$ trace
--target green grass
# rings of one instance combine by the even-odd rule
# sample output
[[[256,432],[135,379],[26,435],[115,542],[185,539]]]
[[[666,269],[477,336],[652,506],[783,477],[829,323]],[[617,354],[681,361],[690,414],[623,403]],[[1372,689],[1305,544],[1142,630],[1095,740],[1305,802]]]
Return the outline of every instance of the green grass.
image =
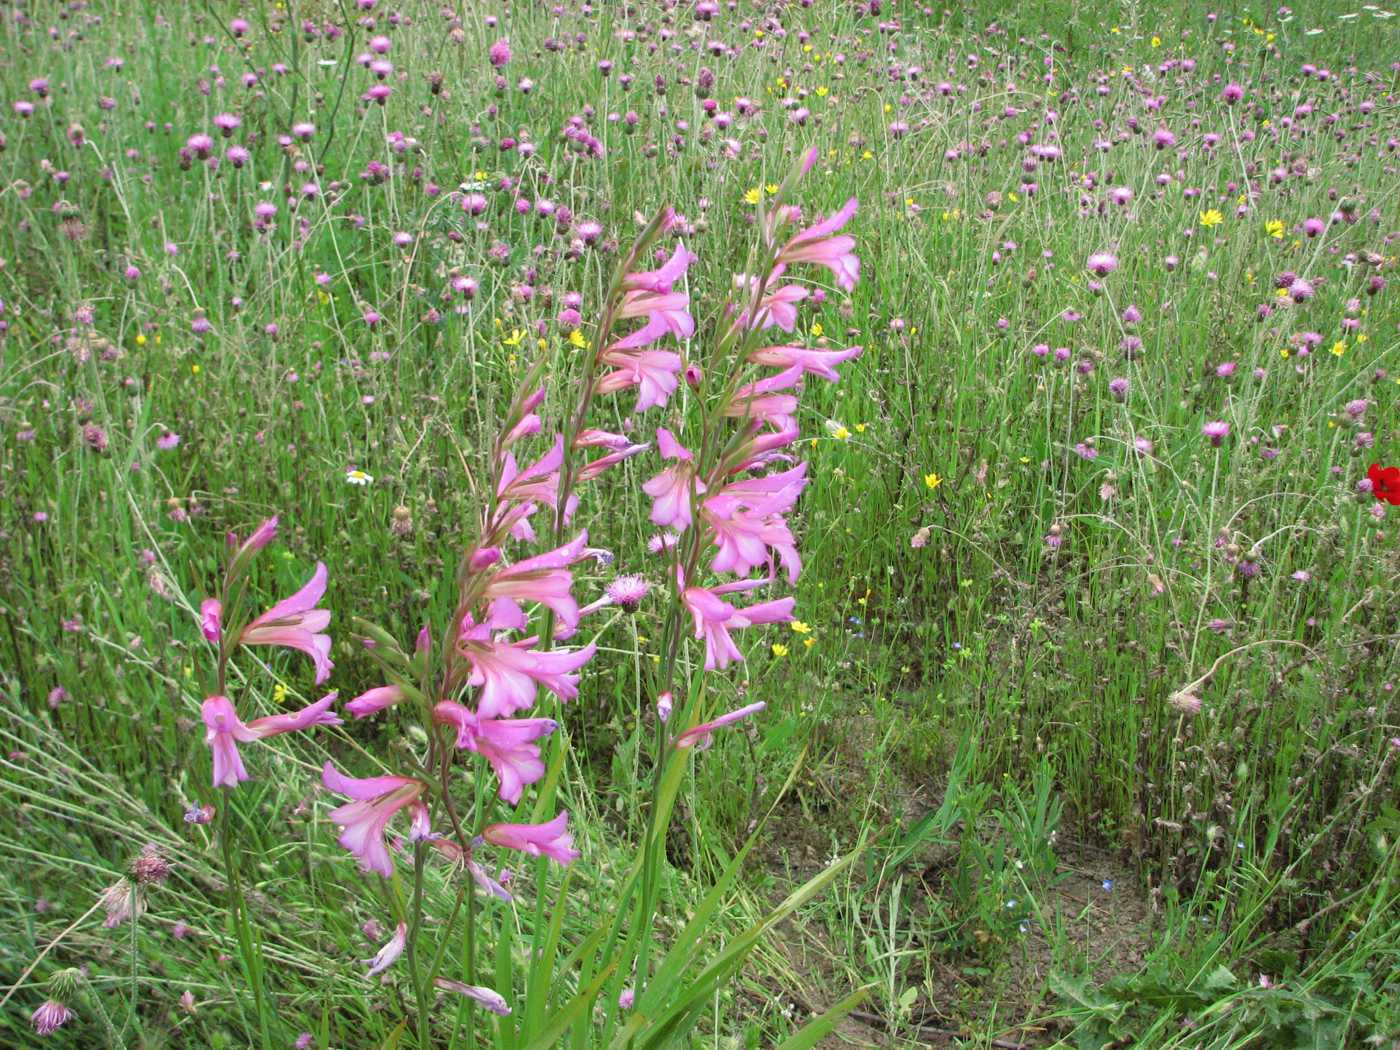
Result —
[[[764,715],[718,738],[682,783],[659,877],[663,950],[770,809],[716,928],[736,936],[836,857],[870,844],[830,887],[775,929],[682,1045],[771,1047],[858,987],[872,991],[831,1039],[900,1047],[958,1034],[970,1045],[1354,1046],[1399,1032],[1397,578],[1395,512],[1355,489],[1370,463],[1400,461],[1396,288],[1396,21],[1344,3],[1308,5],[1284,20],[1265,9],[1056,4],[1016,13],[827,3],[768,12],[745,2],[705,24],[680,5],[594,3],[594,14],[536,6],[463,5],[456,31],[433,4],[405,4],[406,26],[375,10],[395,71],[385,107],[359,101],[375,78],[354,61],[370,37],[339,4],[28,6],[0,20],[0,321],[0,736],[0,984],[19,986],[0,1014],[0,1042],[30,1045],[29,1016],[62,966],[89,970],[56,1045],[119,1046],[253,1046],[256,1028],[231,927],[214,828],[184,823],[188,806],[214,802],[199,704],[214,689],[195,611],[221,578],[225,536],[279,513],[283,534],[252,575],[258,599],[290,593],[324,560],[342,698],[383,681],[349,629],[359,615],[406,639],[453,609],[455,559],[475,533],[491,439],[530,362],[545,356],[554,417],[571,405],[582,360],[554,320],[565,292],[581,292],[587,337],[614,265],[648,215],[670,203],[692,224],[689,284],[703,335],[754,237],[748,190],[779,182],[808,146],[821,158],[793,198],[813,215],[856,195],[861,284],[803,308],[794,342],[866,348],[835,386],[809,379],[798,414],[812,480],[793,519],[806,568],[796,589],[799,623],[744,632],[745,663],[704,679],[715,711],[765,699]],[[400,974],[383,987],[360,976],[380,943],[360,931],[413,889],[359,874],[336,842],[318,772],[327,757],[367,770],[415,743],[406,719],[394,715],[245,748],[252,780],[228,795],[282,1043],[311,1030],[319,1047],[391,1047],[414,994]],[[559,788],[578,842],[561,940],[571,948],[612,917],[609,901],[635,858],[652,777],[651,706],[665,610],[658,598],[632,619],[596,617],[600,652],[561,718],[568,745]],[[617,572],[662,578],[639,485],[660,468],[654,451],[624,464],[585,495],[578,522],[617,559],[575,589],[591,597]],[[482,904],[476,937],[491,966],[523,975],[562,883],[523,869],[515,908]],[[25,972],[151,841],[175,862],[138,922],[107,931],[94,914]],[[245,719],[316,699],[306,659],[262,648],[238,658]],[[493,187],[501,177],[603,225],[603,246],[579,248]],[[179,150],[198,131],[250,149],[245,167],[180,165]],[[462,925],[448,923],[460,876],[429,871],[426,912],[460,957]],[[720,110],[747,95],[761,113],[716,130],[694,88],[705,66]],[[627,393],[600,403],[592,424],[649,435]],[[604,158],[581,158],[559,134],[588,105]],[[510,89],[497,93],[485,53],[499,35],[511,38]],[[1288,270],[1315,282],[1307,302],[1280,306],[1273,279]],[[491,203],[479,221],[459,207],[460,186],[481,180]],[[1021,132],[1064,153],[1027,174]],[[1095,292],[1084,260],[1105,249],[1120,263]],[[293,32],[303,19],[352,27],[337,41]],[[1309,239],[1301,223],[1345,209],[1355,217]],[[276,145],[296,120],[317,124],[309,144]],[[505,135],[538,144],[530,157],[496,148]],[[227,141],[210,123],[222,111],[243,121]],[[1172,128],[1181,152],[1152,148],[1157,126]],[[449,290],[456,274],[481,283],[470,302]],[[1218,449],[1200,431],[1212,419],[1232,427]],[[393,170],[379,186],[360,177],[372,159]],[[258,201],[278,205],[264,232],[252,224]],[[1219,98],[1231,79],[1248,92],[1233,108]],[[788,96],[812,111],[805,125],[788,119]],[[417,143],[399,155],[384,144],[396,130]],[[241,46],[228,27],[240,13],[253,25]]]

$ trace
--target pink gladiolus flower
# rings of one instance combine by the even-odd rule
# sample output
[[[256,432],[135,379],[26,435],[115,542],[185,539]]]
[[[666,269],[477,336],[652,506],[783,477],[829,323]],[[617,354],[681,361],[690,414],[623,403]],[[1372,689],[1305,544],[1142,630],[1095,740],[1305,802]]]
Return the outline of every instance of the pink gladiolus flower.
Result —
[[[501,443],[503,447],[508,447],[527,437],[538,433],[542,428],[542,420],[536,413],[528,413],[506,434]]]
[[[749,477],[732,482],[704,501],[703,513],[712,530],[714,543],[720,549],[712,565],[713,571],[746,574],[753,568],[768,562],[767,548],[776,549],[792,583],[801,571],[801,561],[792,535],[782,514],[791,509],[807,484],[806,467],[804,463],[786,471],[757,478]]]
[[[221,619],[222,607],[219,599],[209,598],[201,603],[200,610],[201,632],[208,641],[216,645],[220,643],[222,635],[221,630]]]
[[[501,479],[497,491],[497,499],[503,501],[518,501],[529,500],[543,502],[554,507],[557,496],[557,473],[563,461],[563,437],[559,434],[548,452],[533,464],[522,471],[518,469],[512,455],[507,454]]]
[[[760,624],[791,621],[795,602],[791,596],[738,609],[721,599],[719,595],[749,590],[772,581],[764,578],[737,581],[711,588],[691,587],[684,590],[681,596],[695,623],[695,638],[704,639],[706,647],[705,670],[721,669],[744,659],[729,634],[733,630]]]
[[[585,556],[587,534],[586,529],[569,543],[554,550],[521,561],[499,570],[490,578],[483,595],[493,602],[492,617],[498,625],[522,628],[527,624],[519,602],[537,602],[551,609],[563,624],[570,627],[576,626],[579,618],[578,606],[571,593],[572,573],[567,568]]]
[[[530,719],[480,719],[463,705],[450,701],[442,701],[434,709],[434,720],[457,727],[457,747],[480,753],[490,763],[500,782],[500,798],[513,805],[519,802],[524,786],[537,782],[546,773],[539,749],[533,742],[555,731],[559,725],[553,720],[544,718]]]
[[[633,272],[624,276],[623,287],[627,292],[642,291],[662,294],[671,292],[675,284],[684,274],[690,265],[698,257],[686,249],[683,243],[678,242],[676,248],[664,264],[658,270]]]
[[[786,332],[794,331],[797,320],[796,304],[809,295],[808,289],[796,284],[790,283],[770,288],[760,302],[758,312],[758,325],[762,330],[775,326]]]
[[[352,716],[359,719],[386,709],[400,702],[406,695],[401,687],[396,685],[387,685],[368,690],[347,703],[345,709]]]
[[[280,521],[276,515],[265,520],[244,542],[235,556],[235,559],[261,551],[275,539]]]
[[[733,724],[765,709],[767,703],[757,702],[727,713],[714,720],[697,726],[682,733],[676,740],[675,745],[679,750],[698,745],[703,750],[711,745],[713,732],[717,729]]]
[[[628,445],[583,465],[579,470],[577,476],[578,481],[582,483],[594,480],[606,471],[617,464],[649,450],[651,444],[645,443]]]
[[[539,651],[529,648],[537,639],[531,638],[513,643],[497,641],[493,636],[493,623],[475,624],[468,616],[463,623],[459,646],[473,668],[468,684],[482,687],[477,702],[477,718],[489,719],[506,717],[535,703],[538,685],[542,685],[564,701],[577,697],[578,670],[591,659],[597,648],[593,644],[576,651]]]
[[[638,387],[638,398],[635,410],[640,413],[654,406],[665,406],[678,387],[683,364],[680,355],[671,351],[653,350],[624,350],[613,345],[600,355],[600,362],[613,366],[614,370],[603,374],[597,381],[595,389],[598,394],[614,393],[634,386]]]
[[[669,334],[680,340],[687,339],[695,333],[695,323],[688,311],[689,299],[687,293],[674,291],[662,292],[634,290],[626,292],[616,315],[621,319],[647,317],[647,322],[643,327],[612,344],[613,348],[620,350],[634,349],[650,345]]]
[[[755,364],[786,369],[796,366],[806,372],[835,383],[840,378],[834,366],[856,357],[862,352],[862,346],[855,346],[839,351],[825,351],[794,346],[771,346],[757,349],[750,353],[748,360]]]
[[[317,562],[313,575],[299,591],[271,608],[244,628],[239,642],[246,645],[276,645],[297,649],[312,657],[316,671],[315,683],[320,684],[330,676],[333,664],[329,657],[332,642],[329,635],[322,633],[329,624],[331,612],[315,607],[326,591],[327,571],[323,563]]]
[[[624,294],[616,315],[620,319],[647,317],[647,322],[642,328],[614,344],[614,349],[625,350],[647,346],[668,334],[680,339],[689,338],[695,332],[695,324],[688,311],[688,294],[674,290],[674,286],[696,257],[685,248],[684,244],[678,243],[670,258],[657,270],[635,272],[623,276]]]
[[[585,428],[579,432],[574,441],[574,448],[579,449],[601,447],[616,450],[624,449],[630,446],[630,439],[624,435],[595,428]]]
[[[562,436],[558,436],[549,452],[523,471],[519,470],[512,454],[506,454],[497,494],[498,504],[492,524],[495,528],[508,530],[513,537],[528,542],[534,540],[535,535],[527,520],[541,503],[552,508],[557,506],[558,484],[558,472],[562,464],[564,450]],[[577,506],[577,493],[570,495],[564,518],[566,522],[571,519]]]
[[[429,833],[427,808],[419,798],[427,787],[421,781],[411,778],[391,775],[368,778],[352,778],[341,773],[329,760],[323,768],[323,783],[327,789],[354,800],[331,811],[328,817],[343,829],[338,842],[359,859],[364,870],[374,871],[387,878],[392,875],[393,866],[384,838],[389,823],[399,810],[409,806],[412,817],[411,838],[415,841],[425,839]]]
[[[763,431],[760,423],[754,423],[750,437],[730,460],[734,465],[728,470],[731,474],[761,468],[771,460],[780,456],[778,450],[783,449],[798,439],[800,432],[795,425],[776,431]],[[783,455],[781,458],[791,459]]]
[[[802,375],[802,368],[795,366],[780,373],[739,388],[724,409],[725,416],[742,419],[747,418],[771,424],[778,430],[789,429],[795,425],[794,416],[798,403],[797,395],[776,393],[798,383]]]
[[[487,892],[508,903],[514,900],[513,896],[502,883],[490,875],[468,855],[465,861],[466,868],[478,886]],[[454,860],[461,857],[460,847],[446,839],[437,839],[432,843]],[[502,879],[508,879],[510,872],[504,870],[501,874]]]
[[[777,514],[768,515],[749,512],[737,512],[727,517],[714,514],[706,503],[706,518],[713,531],[714,543],[718,550],[711,567],[717,573],[747,574],[754,568],[769,563],[768,547],[777,550],[791,584],[795,582],[801,570],[801,559],[797,552],[794,538],[784,518]]]
[[[401,921],[396,927],[394,935],[380,949],[373,958],[365,961],[370,967],[365,976],[370,978],[386,969],[396,961],[403,952],[406,946],[407,934],[407,925]]]
[[[726,517],[741,509],[761,514],[784,513],[791,510],[808,483],[806,463],[800,463],[788,470],[758,477],[748,476],[729,482],[705,500],[704,507],[707,512]]]
[[[547,823],[535,825],[521,824],[490,824],[482,831],[482,837],[491,844],[518,850],[528,855],[548,857],[565,866],[582,855],[573,848],[573,839],[567,828],[568,812],[564,811]]]
[[[455,992],[473,999],[487,1010],[500,1016],[510,1016],[511,1010],[503,997],[492,989],[481,986],[470,985],[438,976],[433,983],[443,990]]]
[[[777,263],[779,268],[801,263],[810,263],[823,266],[831,270],[839,287],[848,292],[853,290],[859,278],[859,261],[852,251],[856,241],[850,236],[832,236],[849,222],[857,211],[857,200],[853,197],[836,213],[825,220],[794,235],[779,252]]]
[[[227,697],[218,694],[207,698],[202,705],[202,717],[206,727],[205,742],[210,746],[213,759],[213,786],[235,787],[240,782],[249,779],[236,744],[253,742],[286,732],[299,731],[315,725],[340,725],[343,721],[330,709],[339,695],[333,692],[297,712],[260,718],[246,725],[240,720],[234,707]]]
[[[692,522],[691,493],[692,483],[697,494],[703,494],[706,490],[705,484],[694,477],[693,454],[681,444],[667,428],[657,428],[658,449],[663,458],[677,460],[676,464],[666,469],[642,485],[644,492],[653,498],[650,520],[659,526],[676,528],[679,532],[689,528]]]
[[[252,556],[266,547],[275,539],[278,529],[279,519],[274,516],[263,521],[253,533],[234,550],[234,546],[238,544],[236,533],[229,532],[227,539],[232,555],[230,563],[230,571],[235,573],[246,567]]]

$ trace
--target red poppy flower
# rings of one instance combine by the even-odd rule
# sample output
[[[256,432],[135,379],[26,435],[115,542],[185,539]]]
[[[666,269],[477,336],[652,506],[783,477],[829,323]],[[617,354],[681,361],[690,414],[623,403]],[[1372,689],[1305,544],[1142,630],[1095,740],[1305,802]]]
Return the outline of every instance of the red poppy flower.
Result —
[[[1368,472],[1368,478],[1371,482],[1373,492],[1379,501],[1387,502],[1393,505],[1400,505],[1400,467],[1393,466],[1383,467],[1378,463],[1373,463]]]

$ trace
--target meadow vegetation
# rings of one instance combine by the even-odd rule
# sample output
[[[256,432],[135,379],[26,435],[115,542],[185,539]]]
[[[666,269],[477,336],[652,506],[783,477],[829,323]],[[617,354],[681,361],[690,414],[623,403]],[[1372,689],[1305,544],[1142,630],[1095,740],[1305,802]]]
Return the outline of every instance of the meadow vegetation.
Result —
[[[1400,604],[1398,600],[1400,20],[1378,5],[923,4],[844,0],[30,2],[5,3],[0,31],[0,1036],[4,1046],[337,1048],[1284,1047],[1390,1046],[1400,1035]]]

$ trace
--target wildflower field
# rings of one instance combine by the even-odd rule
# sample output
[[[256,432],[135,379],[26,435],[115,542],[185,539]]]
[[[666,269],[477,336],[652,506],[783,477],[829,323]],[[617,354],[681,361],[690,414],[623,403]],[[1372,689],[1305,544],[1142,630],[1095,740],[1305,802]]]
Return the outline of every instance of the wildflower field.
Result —
[[[0,27],[0,1046],[390,1050],[918,1047],[1391,1047],[1400,1045],[1400,528],[1400,19],[1376,4],[919,3],[884,0],[198,0],[6,0]]]

